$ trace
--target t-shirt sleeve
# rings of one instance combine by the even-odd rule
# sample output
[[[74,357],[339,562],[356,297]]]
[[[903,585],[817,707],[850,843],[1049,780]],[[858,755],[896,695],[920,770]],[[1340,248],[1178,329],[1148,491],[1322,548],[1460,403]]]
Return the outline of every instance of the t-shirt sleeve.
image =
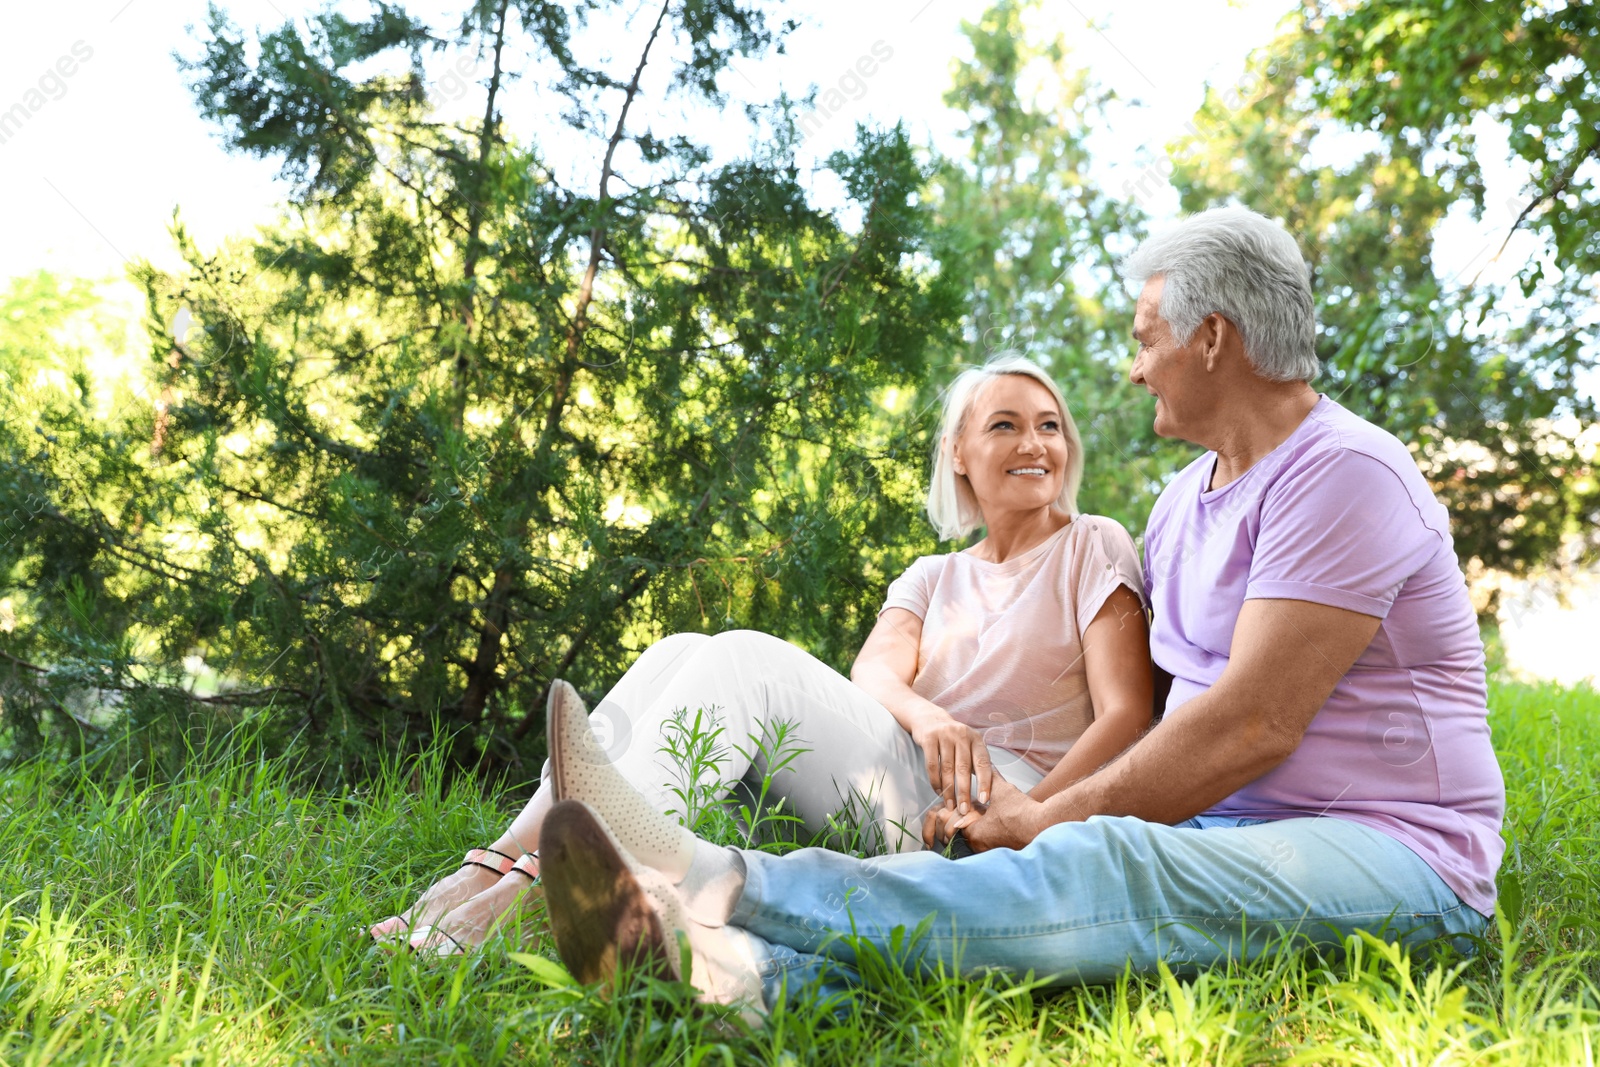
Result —
[[[884,603],[880,609],[879,614],[891,608],[902,608],[911,612],[921,619],[925,620],[932,595],[932,570],[930,557],[920,557],[889,585]]]
[[[1152,570],[1150,564],[1152,552],[1153,532],[1155,524],[1153,519],[1151,524],[1146,530],[1144,537],[1142,549],[1143,580],[1142,591],[1142,598],[1147,607],[1153,603],[1154,588],[1151,579]]]
[[[1076,617],[1080,635],[1085,631],[1113,591],[1120,585],[1126,585],[1140,600],[1141,604],[1148,604],[1139,554],[1130,535],[1120,524],[1112,520],[1096,517],[1084,541],[1084,556],[1079,573],[1076,601]]]
[[[1441,534],[1428,526],[1399,473],[1366,454],[1346,449],[1317,456],[1302,469],[1290,472],[1268,491],[1262,501],[1260,522],[1245,599],[1301,599],[1384,619],[1403,584],[1441,548]]]

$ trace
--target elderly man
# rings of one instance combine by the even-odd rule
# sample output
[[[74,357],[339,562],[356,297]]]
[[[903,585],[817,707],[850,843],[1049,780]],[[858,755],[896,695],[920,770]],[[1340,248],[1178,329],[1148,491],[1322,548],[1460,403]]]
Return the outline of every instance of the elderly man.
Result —
[[[1408,941],[1479,934],[1493,908],[1505,793],[1487,729],[1483,651],[1443,509],[1397,439],[1313,390],[1315,324],[1307,269],[1287,231],[1256,213],[1232,208],[1203,212],[1145,243],[1125,265],[1140,293],[1132,380],[1156,397],[1155,430],[1208,450],[1169,484],[1155,506],[1144,541],[1153,661],[1173,678],[1163,721],[1109,765],[1040,803],[997,780],[986,810],[936,812],[927,829],[944,838],[959,828],[979,854],[959,862],[926,853],[861,860],[816,849],[781,857],[709,846],[650,809],[606,764],[574,692],[557,685],[549,715],[559,797],[542,833],[547,900],[561,955],[582,980],[605,980],[631,954],[692,982],[705,998],[758,1011],[807,980],[853,981],[853,934],[887,951],[894,931],[933,921],[905,964],[995,968],[1087,983],[1159,963],[1187,970],[1258,951],[1286,931],[1322,943],[1362,928]]]

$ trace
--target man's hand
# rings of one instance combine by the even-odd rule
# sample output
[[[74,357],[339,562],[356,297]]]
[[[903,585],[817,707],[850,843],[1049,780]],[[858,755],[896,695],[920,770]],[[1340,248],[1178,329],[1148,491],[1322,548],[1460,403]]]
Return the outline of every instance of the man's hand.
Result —
[[[980,852],[995,848],[1021,849],[1030,843],[1048,824],[1043,805],[1001,778],[992,791],[988,808],[961,829],[974,850]]]
[[[963,815],[954,807],[939,808],[928,814],[923,826],[923,841],[930,850],[941,846],[960,830],[973,849],[980,852],[995,848],[1022,849],[1048,825],[1043,806],[1003,778],[996,776],[987,808],[982,811],[973,810]]]

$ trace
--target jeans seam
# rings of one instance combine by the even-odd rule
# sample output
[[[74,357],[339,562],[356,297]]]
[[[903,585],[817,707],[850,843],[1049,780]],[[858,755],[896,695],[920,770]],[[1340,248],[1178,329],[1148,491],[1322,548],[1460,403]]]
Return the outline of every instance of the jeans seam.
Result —
[[[1147,916],[1130,915],[1122,918],[1111,918],[1076,924],[1058,924],[1046,927],[1006,928],[990,931],[958,931],[954,936],[963,939],[1005,940],[1035,938],[1088,931],[1143,920],[1150,921],[1162,927],[1173,924],[1200,923],[1219,918],[1214,915],[1181,915]],[[1247,916],[1230,915],[1226,920],[1230,926],[1242,919],[1248,923],[1286,925],[1291,923],[1316,925],[1332,922],[1347,922],[1366,919],[1389,919],[1409,914],[1411,918],[1438,921],[1459,911],[1464,905],[1459,905],[1441,912],[1408,912],[1399,908],[1388,911],[1356,911],[1319,913],[1313,917],[1309,912],[1297,918],[1251,919]],[[814,934],[831,934],[844,932],[829,926],[817,928],[795,920],[767,915],[751,917]],[[870,933],[864,936],[880,936],[906,924],[899,924],[895,927]]]

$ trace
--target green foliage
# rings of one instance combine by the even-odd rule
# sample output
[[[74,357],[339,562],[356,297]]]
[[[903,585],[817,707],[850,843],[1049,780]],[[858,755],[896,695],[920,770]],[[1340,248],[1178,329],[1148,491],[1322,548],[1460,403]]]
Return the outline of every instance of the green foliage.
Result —
[[[308,738],[353,766],[446,729],[456,764],[513,765],[535,750],[544,687],[559,675],[598,695],[653,640],[668,632],[750,626],[782,634],[842,668],[866,635],[885,585],[930,539],[916,509],[923,425],[882,402],[916,389],[960,309],[952,283],[925,267],[924,175],[902,130],[867,132],[827,163],[847,195],[838,213],[812,204],[795,168],[796,133],[784,109],[754,109],[752,153],[723,162],[689,138],[654,134],[645,110],[664,67],[677,104],[714,110],[729,60],[764,49],[774,38],[757,10],[728,0],[663,7],[617,70],[583,62],[582,16],[618,18],[623,4],[473,4],[453,31],[430,27],[389,4],[361,22],[331,12],[249,41],[213,7],[199,56],[186,64],[199,105],[236,150],[278,160],[294,188],[292,222],[207,255],[175,230],[189,270],[174,276],[143,267],[158,410],[106,425],[63,413],[72,460],[33,444],[16,462],[53,510],[7,545],[2,563],[30,590],[29,655],[38,675],[87,655],[70,641],[65,574],[82,575],[108,648],[107,687],[127,685],[137,652],[150,653],[144,683],[192,652],[239,687],[209,696],[211,712],[273,702],[277,734]],[[445,123],[433,111],[422,58],[446,46],[485,58],[483,119]],[[525,144],[507,135],[499,113],[510,77],[537,69],[569,112]],[[582,189],[556,174],[546,150],[592,146]],[[93,493],[70,491],[68,464]],[[186,703],[164,677],[164,699]]]
[[[1080,504],[1084,511],[1111,516],[1138,534],[1163,483],[1194,451],[1191,445],[1157,440],[1152,431],[1153,408],[1146,392],[1128,382],[1133,301],[1116,274],[1116,259],[1136,247],[1146,221],[1139,207],[1112,198],[1090,178],[1089,138],[1105,121],[1110,97],[1070,64],[1064,41],[1029,42],[1023,18],[1033,4],[1018,0],[1000,0],[975,22],[963,24],[973,57],[957,62],[945,103],[967,118],[965,157],[941,160],[929,192],[938,212],[940,253],[966,282],[966,331],[958,358],[978,364],[999,350],[1016,349],[1033,357],[1060,382],[1084,441],[1086,466]]]
[[[1186,211],[1232,200],[1285,220],[1312,264],[1325,372],[1319,388],[1406,439],[1453,516],[1458,552],[1472,565],[1514,571],[1548,560],[1569,540],[1587,540],[1600,514],[1600,491],[1593,464],[1574,444],[1573,421],[1595,418],[1594,398],[1581,389],[1581,372],[1595,365],[1597,308],[1592,292],[1597,263],[1588,233],[1595,210],[1596,100],[1592,57],[1600,27],[1593,5],[1426,3],[1308,4],[1288,21],[1282,36],[1255,56],[1238,92],[1210,91],[1191,135],[1176,147],[1174,177]],[[1443,277],[1433,262],[1435,228],[1457,204],[1486,218],[1481,163],[1472,126],[1479,119],[1507,122],[1513,149],[1530,167],[1533,195],[1525,210],[1504,213],[1505,231],[1528,222],[1549,245],[1523,272],[1523,293],[1512,296],[1469,277]]]
[[[1584,813],[1597,803],[1593,757],[1600,745],[1600,729],[1594,713],[1596,693],[1585,687],[1568,690],[1552,685],[1532,686],[1497,684],[1491,692],[1491,725],[1508,783],[1528,783],[1524,788],[1509,788],[1505,834],[1509,844],[1500,885],[1512,885],[1524,904],[1513,920],[1520,919],[1525,944],[1539,956],[1556,955],[1575,948],[1600,949],[1600,875],[1592,864],[1595,829],[1584,821]]]
[[[1436,168],[1447,181],[1484,211],[1483,162],[1472,126],[1480,116],[1507,123],[1511,151],[1528,169],[1528,197],[1517,203],[1513,221],[1544,236],[1552,246],[1553,261],[1529,261],[1522,275],[1529,290],[1554,272],[1565,275],[1569,295],[1594,297],[1582,283],[1600,273],[1595,207],[1600,194],[1600,116],[1600,12],[1591,4],[1517,0],[1488,9],[1444,0],[1350,4],[1309,3],[1304,14],[1306,70],[1317,100],[1343,121],[1379,132],[1387,141],[1415,143],[1437,151]],[[1572,313],[1575,332],[1564,343],[1574,348],[1594,344],[1596,324]]]
[[[137,552],[122,553],[99,568],[87,564],[100,550],[103,523],[140,527],[165,504],[161,498],[140,497],[142,469],[135,442],[148,438],[149,419],[98,389],[91,365],[94,350],[122,343],[91,284],[64,284],[44,273],[13,280],[0,297],[0,516],[0,573],[4,573],[0,619],[0,713],[8,744],[0,752],[37,749],[48,733],[75,747],[105,724],[106,704],[128,685],[140,690],[121,705],[127,722],[135,726],[170,713],[167,686],[157,677],[134,678],[138,638],[131,628],[140,614],[160,615],[171,607],[132,577],[152,562]]]
[[[1181,979],[1165,972],[1097,987],[1050,990],[1026,980],[903,974],[889,954],[860,953],[872,984],[841,998],[806,997],[749,1031],[724,1010],[698,1011],[682,985],[635,981],[610,1001],[575,985],[556,961],[544,918],[536,914],[468,958],[386,955],[351,930],[409,901],[419,885],[454,867],[465,847],[491,838],[523,800],[520,789],[491,801],[464,779],[450,780],[446,749],[392,764],[366,788],[307,789],[316,768],[263,757],[259,744],[237,732],[198,752],[166,782],[85,774],[82,767],[34,762],[0,772],[0,1063],[26,1065],[418,1063],[487,1067],[498,1063],[1133,1064],[1570,1064],[1591,1062],[1600,1039],[1600,896],[1585,877],[1600,806],[1592,785],[1600,759],[1600,697],[1591,690],[1497,685],[1491,717],[1509,791],[1507,879],[1520,879],[1525,904],[1491,936],[1478,960],[1432,963],[1360,937],[1342,960],[1283,950]]]
[[[133,730],[150,771],[182,764],[184,734],[271,708],[264,743],[337,752],[349,772],[447,733],[454,765],[522,769],[538,752],[542,694],[557,675],[598,696],[658,636],[747,626],[781,635],[843,669],[866,635],[886,584],[935,541],[919,513],[936,392],[956,367],[1013,347],[1034,356],[1061,380],[1087,446],[1081,505],[1140,531],[1156,493],[1193,449],[1154,437],[1148,397],[1127,382],[1132,301],[1114,269],[1147,225],[1131,184],[1119,198],[1096,185],[1090,144],[1116,102],[1071,65],[1062,41],[1033,41],[1024,28],[1037,0],[1001,0],[971,24],[946,102],[967,120],[960,154],[923,160],[901,130],[861,130],[853,147],[824,162],[843,202],[824,210],[802,180],[789,101],[744,110],[754,148],[722,159],[692,134],[701,117],[733,122],[718,86],[733,59],[776,45],[785,29],[738,0],[704,0],[637,13],[616,1],[486,0],[438,23],[380,3],[363,17],[331,11],[251,40],[214,7],[186,68],[198,106],[235,150],[276,161],[292,189],[281,224],[208,252],[174,229],[188,268],[171,275],[141,266],[150,351],[133,389],[97,392],[85,338],[104,326],[91,289],[36,275],[0,294],[0,693],[5,756],[59,742],[81,754]],[[1304,6],[1234,92],[1210,93],[1172,173],[1186,210],[1235,199],[1285,219],[1314,265],[1326,391],[1407,439],[1451,513],[1468,568],[1527,569],[1600,528],[1600,476],[1572,440],[1570,421],[1595,415],[1578,383],[1596,354],[1593,5],[1497,7],[1430,1]],[[1505,122],[1532,184],[1518,222],[1546,242],[1515,295],[1441,276],[1432,262],[1434,229],[1452,210],[1490,213],[1472,137],[1478,119]],[[449,121],[429,65],[441,56],[476,57],[474,118]],[[548,120],[513,138],[500,115],[510,84],[536,81]],[[628,54],[597,64],[595,34]]]

